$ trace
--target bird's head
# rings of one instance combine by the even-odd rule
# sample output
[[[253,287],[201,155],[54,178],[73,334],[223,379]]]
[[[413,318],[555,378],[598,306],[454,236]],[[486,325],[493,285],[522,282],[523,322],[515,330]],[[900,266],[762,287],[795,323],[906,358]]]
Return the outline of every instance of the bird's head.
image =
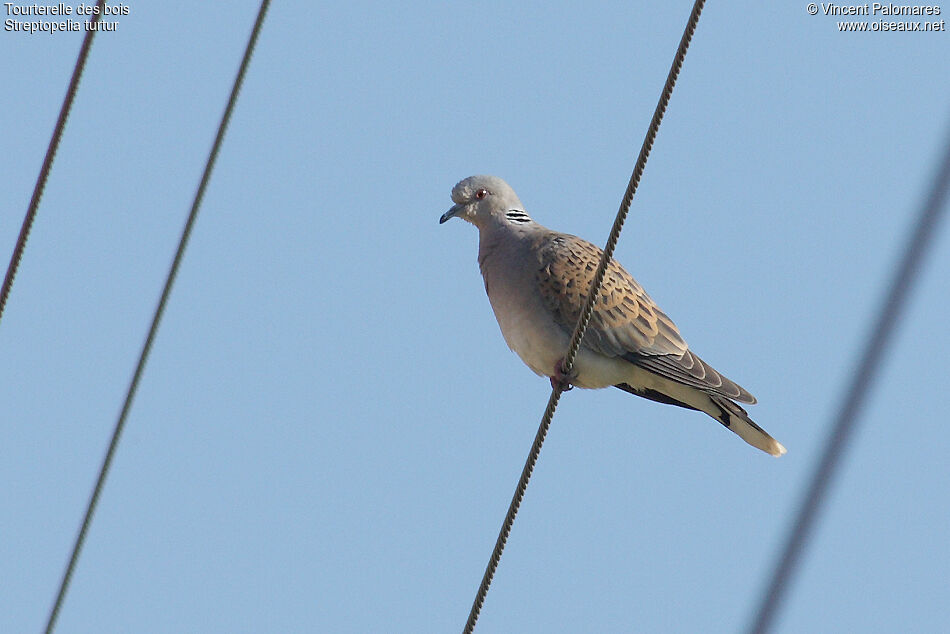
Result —
[[[525,219],[524,207],[513,189],[503,180],[494,176],[479,175],[466,178],[456,184],[451,193],[452,200],[457,203],[441,216],[440,225],[453,217],[458,217],[482,228],[493,218],[502,219],[514,212],[519,212]]]

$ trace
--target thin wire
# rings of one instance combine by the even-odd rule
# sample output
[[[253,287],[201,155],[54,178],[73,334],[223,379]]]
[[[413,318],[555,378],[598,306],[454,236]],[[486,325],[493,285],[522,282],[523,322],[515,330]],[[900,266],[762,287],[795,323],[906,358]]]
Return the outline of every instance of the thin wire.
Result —
[[[633,172],[624,195],[601,259],[592,281],[585,305],[573,334],[570,346],[563,363],[563,374],[569,376],[591,317],[594,305],[605,275],[606,268],[611,258],[640,180],[646,163],[704,5],[704,0],[696,0],[677,50],[665,84],[644,140]],[[468,634],[473,631],[530,479],[563,389],[562,385],[556,384],[553,388],[538,430],[507,512],[463,631]]]
[[[948,138],[944,155],[911,236],[907,243],[863,351],[860,357],[833,423],[831,433],[793,524],[782,553],[776,563],[768,590],[763,596],[749,631],[754,634],[763,634],[769,631],[812,533],[816,519],[853,433],[866,398],[882,366],[882,361],[892,340],[895,327],[915,282],[922,268],[922,263],[947,206],[946,201],[950,187],[950,138]]]
[[[98,31],[94,27],[86,31],[61,108],[40,172],[37,178],[28,208],[0,290],[0,319],[2,319],[3,312],[38,209],[39,204],[72,106],[94,37]],[[105,0],[99,0],[97,4],[98,10],[89,21],[93,26],[97,23],[103,11]]]
[[[46,633],[50,634],[53,630],[103,487],[151,348],[195,221],[221,145],[253,52],[270,0],[262,0],[258,14],[249,39],[211,150],[197,190],[170,269],[147,336],[115,427],[80,529],[46,626]]]

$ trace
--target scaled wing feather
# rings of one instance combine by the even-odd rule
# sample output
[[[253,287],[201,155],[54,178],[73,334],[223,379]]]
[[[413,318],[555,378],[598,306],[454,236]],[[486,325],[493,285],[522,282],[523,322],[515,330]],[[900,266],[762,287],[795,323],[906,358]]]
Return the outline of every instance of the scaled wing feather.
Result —
[[[582,344],[604,355],[622,358],[666,378],[715,394],[719,394],[744,403],[754,403],[755,399],[750,393],[719,373],[691,352],[672,320],[662,311],[630,274],[612,259],[608,266],[602,287]],[[540,236],[536,251],[539,260],[536,278],[540,295],[556,321],[568,334],[572,333],[580,316],[596,269],[602,256],[602,250],[589,242],[572,235],[549,232]]]

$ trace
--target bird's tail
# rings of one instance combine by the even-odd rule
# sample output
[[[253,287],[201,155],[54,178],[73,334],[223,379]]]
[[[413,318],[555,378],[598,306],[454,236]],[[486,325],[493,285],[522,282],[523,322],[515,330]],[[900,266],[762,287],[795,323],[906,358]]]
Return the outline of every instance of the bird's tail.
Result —
[[[747,443],[776,457],[780,456],[786,453],[785,447],[771,436],[751,419],[746,411],[736,403],[724,397],[716,395],[708,395],[712,406],[704,411],[742,438]]]

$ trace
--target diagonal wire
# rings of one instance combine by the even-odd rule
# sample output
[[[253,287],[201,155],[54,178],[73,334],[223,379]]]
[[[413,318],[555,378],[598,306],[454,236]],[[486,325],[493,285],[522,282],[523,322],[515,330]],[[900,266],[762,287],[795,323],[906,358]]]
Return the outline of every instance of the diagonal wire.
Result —
[[[0,293],[0,319],[2,319],[3,312],[38,209],[39,204],[71,109],[94,37],[98,31],[94,27],[86,32],[61,108],[41,169],[36,181],[29,205],[20,230],[16,244],[6,271]],[[98,11],[88,21],[94,25],[99,20],[106,0],[99,0],[97,4]]]
[[[576,356],[593,311],[594,305],[633,198],[638,186],[688,48],[704,5],[704,0],[696,0],[693,7],[646,135],[599,264],[592,281],[585,305],[574,331],[568,351],[563,363],[563,374],[570,376]],[[563,385],[555,385],[553,389],[506,515],[463,631],[468,634],[473,631],[524,495],[563,389]]]
[[[195,221],[232,113],[252,55],[270,0],[262,0],[259,11],[222,117],[198,187],[156,310],[113,433],[69,560],[48,618],[46,633],[50,634],[53,630],[103,487],[151,348]]]
[[[892,340],[896,325],[922,266],[923,261],[947,206],[948,190],[950,186],[950,138],[948,138],[932,187],[925,200],[912,234],[906,245],[868,338],[866,347],[861,354],[832,425],[831,433],[790,531],[783,551],[775,566],[769,587],[763,596],[749,631],[754,634],[763,634],[769,631],[813,531],[816,519],[853,433],[866,398],[883,364],[884,357]]]

